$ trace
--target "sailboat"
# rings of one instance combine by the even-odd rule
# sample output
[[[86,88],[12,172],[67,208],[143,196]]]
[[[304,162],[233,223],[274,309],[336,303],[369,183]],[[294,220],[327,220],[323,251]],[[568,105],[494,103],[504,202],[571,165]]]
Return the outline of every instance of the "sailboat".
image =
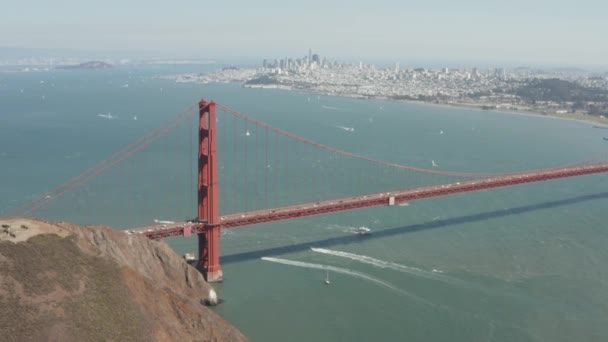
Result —
[[[249,130],[247,130],[245,135],[248,136],[250,136],[251,135]]]
[[[329,272],[327,269],[326,274],[326,278],[324,282],[327,285],[331,284],[331,283],[329,279]]]

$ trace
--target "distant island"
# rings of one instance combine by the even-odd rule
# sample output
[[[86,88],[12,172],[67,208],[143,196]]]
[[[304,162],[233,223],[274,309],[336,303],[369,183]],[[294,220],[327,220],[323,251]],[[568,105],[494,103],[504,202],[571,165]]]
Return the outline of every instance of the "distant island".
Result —
[[[79,63],[81,64],[72,65],[58,66],[57,69],[62,69],[79,70],[83,69],[85,70],[102,69],[106,69],[114,67],[111,64],[100,61],[87,61],[89,62]]]

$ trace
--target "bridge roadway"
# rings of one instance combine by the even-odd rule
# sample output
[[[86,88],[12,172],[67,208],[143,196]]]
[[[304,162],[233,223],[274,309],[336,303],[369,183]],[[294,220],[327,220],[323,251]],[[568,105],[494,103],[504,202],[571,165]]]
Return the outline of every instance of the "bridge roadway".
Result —
[[[325,201],[314,202],[296,205],[226,215],[221,217],[221,225],[223,229],[233,229],[253,225],[327,214],[345,211],[387,205],[403,205],[412,201],[458,194],[553,180],[608,172],[608,164],[597,164],[586,166],[568,168],[541,170],[533,172],[500,176],[463,182],[423,187],[406,190],[371,194]],[[194,222],[178,222],[171,224],[160,224],[126,230],[126,234],[143,234],[152,239],[160,239],[170,237],[179,237],[204,232],[206,224]]]

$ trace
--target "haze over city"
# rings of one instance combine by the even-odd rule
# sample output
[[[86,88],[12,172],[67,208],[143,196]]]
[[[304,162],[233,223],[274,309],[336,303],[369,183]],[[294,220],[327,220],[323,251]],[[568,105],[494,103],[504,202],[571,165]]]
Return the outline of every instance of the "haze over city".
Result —
[[[93,4],[74,0],[16,2],[3,8],[0,18],[0,47],[16,48],[55,49],[70,51],[86,51],[100,55],[121,54],[127,57],[199,58],[256,61],[265,56],[301,55],[309,46],[333,58],[396,61],[413,63],[432,62],[481,63],[576,66],[607,66],[603,58],[608,52],[603,36],[608,30],[605,15],[608,5],[600,0],[584,0],[575,2],[542,0],[530,1],[487,2],[478,0],[409,2],[380,0],[373,3],[358,1],[332,3],[315,0],[296,2],[274,1],[258,1],[204,2],[188,0],[177,3],[136,1],[124,2],[113,0]]]

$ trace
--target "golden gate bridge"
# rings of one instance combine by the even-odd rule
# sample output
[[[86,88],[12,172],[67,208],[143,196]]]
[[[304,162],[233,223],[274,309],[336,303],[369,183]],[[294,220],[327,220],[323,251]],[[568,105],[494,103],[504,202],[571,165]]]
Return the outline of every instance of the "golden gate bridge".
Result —
[[[180,113],[160,127],[56,188],[9,212],[4,217],[32,216],[54,203],[62,200],[74,211],[90,206],[83,202],[82,196],[95,196],[99,193],[117,193],[104,201],[106,206],[114,206],[105,213],[116,217],[138,216],[147,219],[156,213],[173,220],[154,220],[155,224],[137,224],[125,228],[126,234],[141,234],[153,239],[198,236],[199,266],[208,281],[214,282],[223,280],[219,253],[221,230],[380,206],[402,206],[414,201],[432,198],[608,172],[608,165],[602,157],[551,168],[513,173],[478,173],[443,171],[390,163],[317,143],[258,121],[222,105],[202,100]],[[97,192],[88,186],[101,176],[112,172],[117,173],[110,181],[99,183]],[[177,150],[186,146],[191,147],[185,158],[176,160]],[[181,218],[170,211],[183,212],[193,210],[189,219]],[[150,154],[141,161],[133,161],[144,153]],[[161,148],[151,152],[149,147],[159,144]],[[78,197],[69,197],[77,191],[85,191]],[[160,199],[160,204],[150,203],[156,198]],[[188,141],[179,145],[180,139]],[[96,204],[92,210],[100,210]]]

